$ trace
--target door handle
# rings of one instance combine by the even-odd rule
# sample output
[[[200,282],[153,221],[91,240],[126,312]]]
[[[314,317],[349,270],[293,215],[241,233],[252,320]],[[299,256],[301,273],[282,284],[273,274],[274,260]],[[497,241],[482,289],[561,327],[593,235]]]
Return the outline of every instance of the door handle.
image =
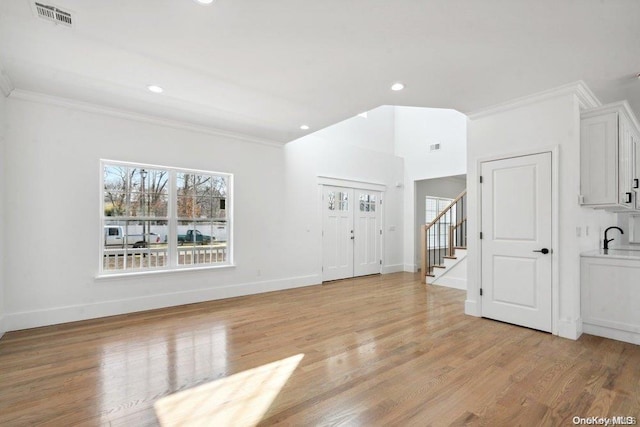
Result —
[[[625,193],[627,198],[626,203],[631,203],[632,201],[632,193],[630,192],[626,192],[628,193]]]
[[[632,181],[634,181],[634,185],[633,188],[635,189],[639,189],[640,187],[640,179],[637,178]]]
[[[533,250],[533,252],[539,252],[543,254],[547,254],[550,253],[550,250],[546,248],[542,248],[541,250]]]

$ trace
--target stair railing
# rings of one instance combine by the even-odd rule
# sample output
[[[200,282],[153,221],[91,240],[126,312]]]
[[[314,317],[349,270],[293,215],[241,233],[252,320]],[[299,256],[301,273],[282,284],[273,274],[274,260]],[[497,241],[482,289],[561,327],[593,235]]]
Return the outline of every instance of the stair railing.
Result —
[[[426,282],[426,276],[433,276],[433,268],[440,267],[445,256],[453,257],[456,247],[466,247],[467,239],[466,190],[461,193],[441,212],[428,224],[421,226],[421,273]]]

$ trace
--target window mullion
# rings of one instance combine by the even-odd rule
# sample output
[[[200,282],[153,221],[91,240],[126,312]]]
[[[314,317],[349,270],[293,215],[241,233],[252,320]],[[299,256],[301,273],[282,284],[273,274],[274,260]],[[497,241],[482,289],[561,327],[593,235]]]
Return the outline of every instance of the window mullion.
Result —
[[[169,174],[169,211],[168,232],[167,241],[168,247],[169,267],[173,269],[177,267],[178,263],[177,247],[178,240],[177,235],[177,181],[177,173],[175,170],[171,170]]]

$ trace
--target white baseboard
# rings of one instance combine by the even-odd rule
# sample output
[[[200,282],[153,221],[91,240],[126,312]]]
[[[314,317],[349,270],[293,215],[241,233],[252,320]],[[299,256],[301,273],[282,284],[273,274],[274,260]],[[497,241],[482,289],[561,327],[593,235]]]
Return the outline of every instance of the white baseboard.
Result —
[[[569,339],[573,340],[577,340],[581,335],[583,331],[582,320],[583,319],[579,318],[574,320],[568,319],[560,319],[558,323],[558,336]]]
[[[418,271],[418,268],[416,264],[404,264],[403,269],[403,271],[407,272],[411,272],[414,273]]]
[[[382,274],[386,274],[400,272],[405,271],[404,269],[404,265],[402,264],[397,264],[393,265],[384,265],[381,272]]]
[[[468,315],[476,317],[481,317],[481,315],[480,306],[477,301],[467,299],[465,302],[465,314]]]
[[[4,331],[11,331],[103,317],[181,305],[248,295],[315,285],[322,282],[321,276],[317,275],[304,276],[219,287],[171,293],[82,305],[59,307],[49,309],[5,314],[4,319]]]
[[[445,277],[439,277],[430,284],[441,286],[453,288],[461,290],[467,290],[467,283],[466,279],[450,277],[443,276]]]
[[[633,344],[640,345],[640,334],[633,332],[625,331],[608,327],[598,326],[599,325],[583,324],[583,331],[584,333],[603,337],[621,341],[628,342]]]

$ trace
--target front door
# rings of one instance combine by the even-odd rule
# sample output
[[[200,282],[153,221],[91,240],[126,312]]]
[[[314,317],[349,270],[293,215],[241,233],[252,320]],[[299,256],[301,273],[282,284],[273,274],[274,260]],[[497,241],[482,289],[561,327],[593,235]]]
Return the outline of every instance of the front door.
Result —
[[[357,196],[354,218],[355,222],[354,227],[355,231],[354,236],[354,276],[359,276],[380,273],[381,264],[380,243],[381,238],[380,209],[380,193],[366,190],[355,189],[354,191]]]
[[[353,277],[353,254],[354,248],[353,241],[354,237],[353,220],[354,205],[353,194],[353,189],[338,187],[323,186],[323,281],[335,280],[349,277]]]
[[[381,265],[381,193],[373,191],[342,187],[323,186],[323,281],[328,281],[364,275],[380,273]]]
[[[481,165],[482,184],[481,189],[481,221],[482,281],[481,285],[482,299],[482,316],[544,331],[551,332],[552,322],[552,246],[552,207],[551,152],[486,162]]]

